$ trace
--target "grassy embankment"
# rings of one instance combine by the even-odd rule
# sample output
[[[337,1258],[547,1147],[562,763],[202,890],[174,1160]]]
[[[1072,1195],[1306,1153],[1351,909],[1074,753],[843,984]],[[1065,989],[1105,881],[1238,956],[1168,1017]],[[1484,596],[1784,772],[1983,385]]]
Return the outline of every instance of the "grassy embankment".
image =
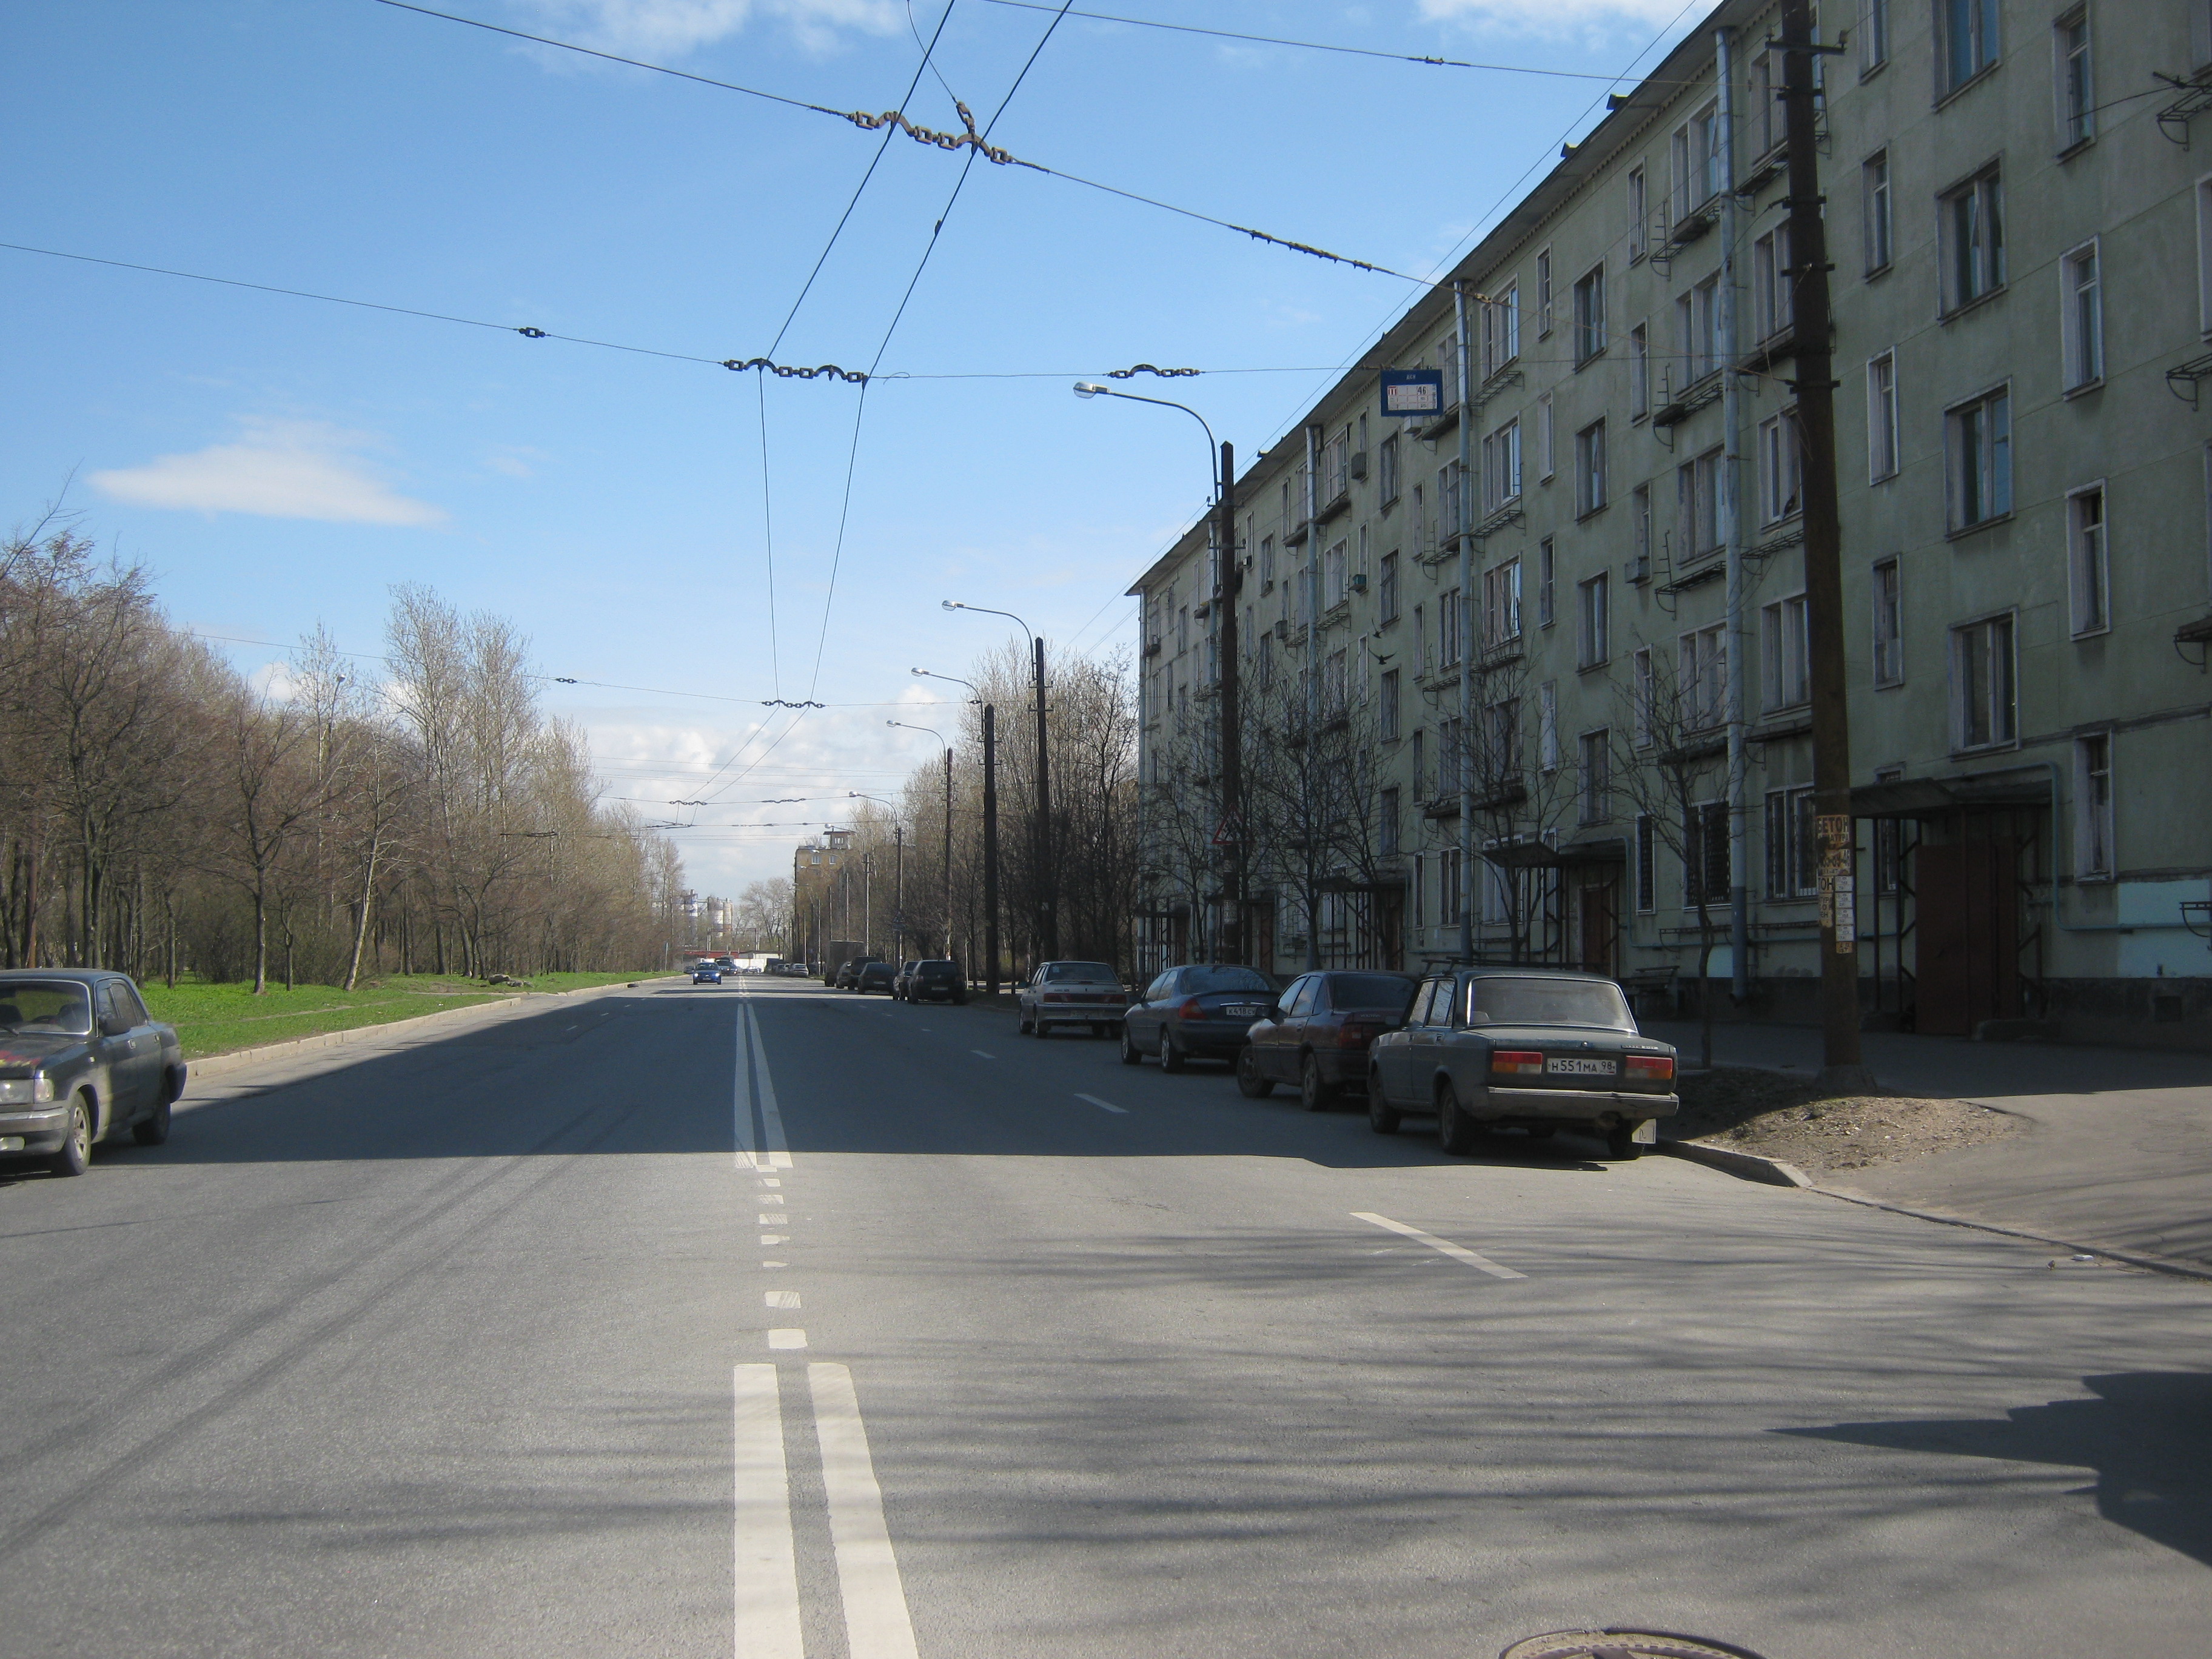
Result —
[[[335,987],[303,984],[290,991],[274,982],[264,996],[254,997],[250,983],[213,984],[181,980],[173,989],[156,979],[141,986],[154,1018],[176,1026],[188,1060],[338,1030],[374,1025],[522,994],[513,987],[489,987],[454,975],[396,975],[362,983],[351,994]],[[641,978],[636,973],[544,974],[526,981],[532,992],[563,992]]]

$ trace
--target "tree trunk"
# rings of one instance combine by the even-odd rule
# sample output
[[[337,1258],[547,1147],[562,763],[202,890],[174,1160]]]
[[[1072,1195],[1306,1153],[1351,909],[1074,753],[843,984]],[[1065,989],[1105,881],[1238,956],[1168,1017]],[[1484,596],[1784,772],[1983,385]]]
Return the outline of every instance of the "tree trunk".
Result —
[[[374,888],[375,870],[380,848],[380,836],[372,835],[362,898],[356,911],[352,947],[343,988],[350,993],[356,988],[364,944],[368,925]]]
[[[267,988],[266,963],[267,952],[267,912],[264,884],[258,878],[254,889],[254,902],[256,932],[256,957],[253,995],[265,995]]]

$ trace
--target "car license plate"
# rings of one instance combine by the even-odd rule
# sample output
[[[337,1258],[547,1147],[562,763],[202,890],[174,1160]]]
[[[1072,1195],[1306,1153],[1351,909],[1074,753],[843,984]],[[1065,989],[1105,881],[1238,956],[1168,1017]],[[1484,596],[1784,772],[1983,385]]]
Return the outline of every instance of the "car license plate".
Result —
[[[1223,1011],[1225,1017],[1235,1018],[1256,1019],[1261,1011],[1255,1006],[1236,1006],[1225,1007]]]
[[[1618,1060],[1607,1059],[1592,1059],[1554,1056],[1547,1059],[1546,1069],[1549,1074],[1609,1076],[1618,1074]]]

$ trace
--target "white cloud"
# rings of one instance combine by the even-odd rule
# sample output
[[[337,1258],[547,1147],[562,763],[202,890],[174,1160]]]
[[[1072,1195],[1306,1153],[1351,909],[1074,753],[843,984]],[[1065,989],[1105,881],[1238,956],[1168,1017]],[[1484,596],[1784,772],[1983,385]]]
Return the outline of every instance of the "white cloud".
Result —
[[[854,29],[886,34],[903,26],[903,12],[890,0],[528,0],[528,7],[546,27],[582,44],[629,56],[677,55],[740,33],[755,17],[781,21],[810,50],[823,50],[835,44],[842,30]]]
[[[93,472],[89,481],[107,496],[137,505],[204,513],[234,513],[329,522],[419,526],[443,522],[446,513],[434,505],[397,494],[364,465],[355,453],[366,446],[362,437],[318,422],[246,419],[239,441],[187,453],[163,455],[143,465]]]

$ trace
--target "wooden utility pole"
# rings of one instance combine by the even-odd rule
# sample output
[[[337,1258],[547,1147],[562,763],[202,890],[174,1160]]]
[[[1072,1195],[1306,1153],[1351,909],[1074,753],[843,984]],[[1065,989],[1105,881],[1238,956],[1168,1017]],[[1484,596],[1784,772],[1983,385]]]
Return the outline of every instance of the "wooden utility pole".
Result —
[[[1242,810],[1239,602],[1242,573],[1236,544],[1233,446],[1224,441],[1219,453],[1218,517],[1216,540],[1218,574],[1214,600],[1221,608],[1218,630],[1220,824],[1216,836],[1225,853],[1225,917],[1217,936],[1218,959],[1242,964],[1249,955],[1244,933],[1244,842]]]
[[[998,851],[998,811],[995,775],[995,707],[986,703],[982,714],[983,770],[983,870],[986,972],[988,993],[994,998],[999,993],[1000,940],[1000,931]]]
[[[1840,50],[1814,42],[1810,0],[1783,0],[1781,10],[1791,283],[1797,428],[1800,437],[1819,879],[1825,1083],[1838,1088],[1868,1088],[1873,1084],[1862,1060],[1849,727],[1835,437],[1830,280],[1819,176],[1814,66],[1816,56]]]

